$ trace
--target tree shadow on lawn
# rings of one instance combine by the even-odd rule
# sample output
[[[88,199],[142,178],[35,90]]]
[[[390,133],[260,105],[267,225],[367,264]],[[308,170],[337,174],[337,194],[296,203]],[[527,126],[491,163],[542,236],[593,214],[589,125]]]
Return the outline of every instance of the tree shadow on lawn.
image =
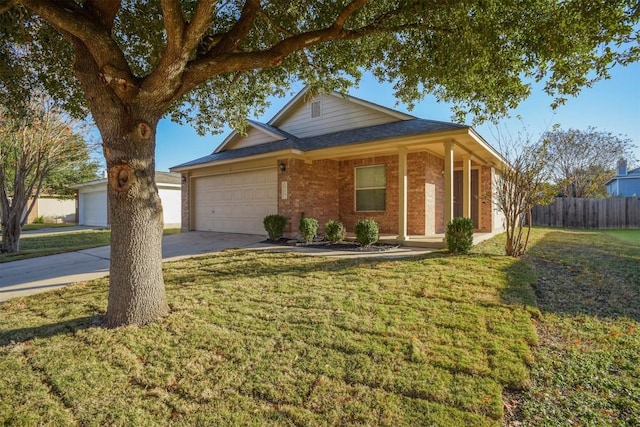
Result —
[[[44,339],[63,334],[73,334],[78,331],[101,326],[102,316],[87,316],[54,323],[44,324],[26,328],[22,328],[0,332],[0,347],[15,344],[27,342],[37,338]]]
[[[628,317],[640,322],[640,245],[634,246],[598,233],[576,230],[569,232],[561,230],[545,230],[542,238],[536,241],[529,249],[528,255],[513,265],[507,274],[521,274],[528,269],[532,269],[532,283],[538,305],[543,312],[574,315],[579,314],[608,318]],[[509,293],[518,293],[519,289],[509,289]]]

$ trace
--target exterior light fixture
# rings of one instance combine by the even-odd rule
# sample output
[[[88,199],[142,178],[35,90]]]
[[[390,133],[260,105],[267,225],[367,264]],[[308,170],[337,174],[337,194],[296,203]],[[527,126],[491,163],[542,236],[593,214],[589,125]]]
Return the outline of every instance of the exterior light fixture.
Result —
[[[281,172],[285,172],[286,170],[286,165],[284,163],[280,163],[279,165],[279,169]]]

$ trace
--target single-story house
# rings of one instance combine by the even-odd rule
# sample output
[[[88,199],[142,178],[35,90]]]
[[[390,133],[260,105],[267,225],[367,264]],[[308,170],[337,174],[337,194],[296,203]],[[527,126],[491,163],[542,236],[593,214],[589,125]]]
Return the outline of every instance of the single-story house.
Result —
[[[76,202],[72,197],[71,199],[48,195],[39,195],[26,223],[31,223],[38,218],[42,217],[46,223],[64,222],[65,223],[74,223],[77,221],[76,214]]]
[[[622,159],[617,163],[617,172],[616,176],[605,183],[608,194],[614,197],[640,197],[640,167],[627,171],[627,164],[626,160]]]
[[[78,212],[78,225],[102,226],[109,226],[109,211],[107,193],[107,178],[101,179],[79,184],[71,187],[77,190]],[[156,183],[163,207],[164,223],[165,227],[179,227],[181,223],[181,178],[179,174],[166,172],[156,172]]]
[[[26,222],[28,224],[32,223],[41,216],[45,223],[73,223],[77,222],[76,213],[76,202],[74,198],[63,198],[53,195],[41,195],[36,200]],[[27,205],[27,207],[32,203],[33,199],[30,199]],[[26,212],[26,208],[23,214],[23,219]]]
[[[314,96],[306,87],[267,123],[249,121],[246,133],[232,132],[210,155],[170,168],[182,174],[182,230],[193,230],[264,234],[263,217],[276,213],[288,217],[287,233],[291,237],[297,234],[299,221],[302,215],[318,219],[321,229],[328,220],[340,220],[351,233],[357,221],[366,218],[374,219],[379,225],[380,233],[393,236],[400,241],[417,240],[426,236],[442,235],[449,220],[461,216],[472,218],[478,233],[495,233],[503,230],[503,217],[493,204],[494,183],[506,160],[470,126],[422,119],[354,97],[331,93]]]

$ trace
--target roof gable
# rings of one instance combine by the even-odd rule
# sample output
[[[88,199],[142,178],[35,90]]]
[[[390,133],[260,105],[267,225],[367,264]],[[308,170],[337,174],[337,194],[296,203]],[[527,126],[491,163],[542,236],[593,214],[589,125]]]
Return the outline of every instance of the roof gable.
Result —
[[[271,126],[255,121],[249,119],[247,133],[243,135],[236,131],[234,131],[215,149],[214,154],[223,151],[248,147],[287,139],[289,136],[284,133],[280,130]]]
[[[309,88],[305,88],[284,107],[274,118],[269,121],[269,125],[279,128],[299,138],[308,137],[331,133],[413,119],[414,117],[373,103],[349,96],[344,96],[336,92],[332,92],[313,96]]]

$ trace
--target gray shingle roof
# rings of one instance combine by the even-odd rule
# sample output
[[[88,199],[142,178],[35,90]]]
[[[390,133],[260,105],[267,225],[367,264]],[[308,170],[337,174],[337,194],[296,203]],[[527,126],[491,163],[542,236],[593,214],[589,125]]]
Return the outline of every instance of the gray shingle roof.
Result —
[[[415,118],[417,119],[403,120],[390,123],[303,138],[298,138],[270,125],[254,122],[254,124],[262,126],[272,132],[285,136],[284,140],[265,143],[253,146],[219,152],[175,166],[174,168],[186,167],[224,160],[235,159],[287,149],[297,149],[304,152],[332,147],[345,146],[368,142],[400,137],[454,130],[468,129],[469,126],[444,122]]]

